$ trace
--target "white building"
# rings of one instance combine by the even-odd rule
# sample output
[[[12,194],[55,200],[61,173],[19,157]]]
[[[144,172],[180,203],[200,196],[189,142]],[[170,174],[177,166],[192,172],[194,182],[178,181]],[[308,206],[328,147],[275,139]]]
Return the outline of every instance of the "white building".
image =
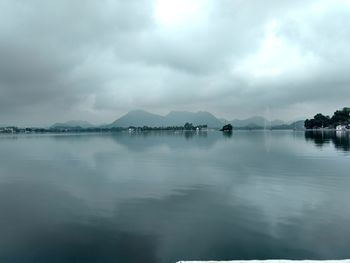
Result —
[[[348,125],[337,125],[336,127],[336,131],[344,131],[348,130]]]

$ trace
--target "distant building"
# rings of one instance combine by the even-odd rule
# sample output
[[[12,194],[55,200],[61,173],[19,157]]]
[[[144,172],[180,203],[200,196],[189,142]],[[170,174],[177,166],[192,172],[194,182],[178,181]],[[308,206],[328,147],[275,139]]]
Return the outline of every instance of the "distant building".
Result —
[[[128,132],[131,133],[136,131],[136,127],[131,126],[128,128]]]
[[[345,131],[349,129],[350,127],[350,125],[337,125],[336,127],[336,131]]]
[[[0,133],[15,133],[19,130],[15,127],[2,127],[4,128],[0,128]]]

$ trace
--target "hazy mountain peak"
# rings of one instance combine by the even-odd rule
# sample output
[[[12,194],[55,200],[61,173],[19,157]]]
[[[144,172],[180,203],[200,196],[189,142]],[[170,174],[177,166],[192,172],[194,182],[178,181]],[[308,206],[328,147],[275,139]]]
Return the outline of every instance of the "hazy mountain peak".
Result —
[[[71,120],[66,122],[60,123],[56,123],[51,126],[52,127],[76,127],[87,128],[94,127],[94,125],[86,121],[78,120]]]
[[[206,124],[210,127],[218,128],[222,126],[222,122],[209,112],[201,111],[197,112],[181,111],[170,111],[166,116],[162,116],[157,114],[150,113],[146,111],[140,110],[135,110],[129,112],[111,124],[111,126],[116,127],[142,126],[150,126],[154,127],[167,126],[183,126],[186,122],[193,123],[193,125],[202,125]]]
[[[132,110],[126,113],[126,115],[143,114],[154,114],[147,111],[140,109],[134,109],[136,110]]]
[[[185,114],[195,114],[193,112],[187,111],[170,111],[166,116],[178,115]]]
[[[160,115],[155,114],[142,110],[137,109],[137,110],[130,111],[123,116],[118,119],[108,126],[115,127],[124,127],[135,126],[139,127],[146,126],[157,127],[166,126],[166,122],[164,117]]]
[[[235,127],[240,127],[253,126],[257,126],[264,127],[267,122],[268,121],[264,118],[260,116],[255,116],[245,119],[235,119],[231,121],[231,124]]]
[[[235,127],[265,127],[280,126],[286,123],[280,120],[276,120],[270,121],[265,118],[261,116],[253,116],[249,118],[245,119],[235,119],[231,121],[228,121],[224,119],[219,119],[211,113],[207,111],[199,111],[195,112],[185,111],[171,111],[166,115],[164,116],[137,109],[130,111],[126,114],[115,121],[108,126],[115,127],[123,127],[136,126],[140,127],[145,126],[157,127],[174,126],[183,126],[186,122],[191,123],[194,125],[202,125],[206,124],[208,127],[217,128],[221,128],[224,124],[231,123]]]

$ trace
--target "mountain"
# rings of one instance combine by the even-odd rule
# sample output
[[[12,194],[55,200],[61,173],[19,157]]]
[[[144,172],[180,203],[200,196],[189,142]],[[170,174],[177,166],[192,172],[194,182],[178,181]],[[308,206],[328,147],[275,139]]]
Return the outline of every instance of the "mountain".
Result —
[[[145,126],[156,127],[167,126],[167,122],[165,117],[163,116],[147,112],[148,111],[139,110],[135,110],[129,112],[109,125],[107,126],[114,127],[127,127],[132,126],[141,127]]]
[[[258,126],[260,127],[264,127],[268,121],[264,118],[260,116],[255,116],[250,118],[241,120],[237,119],[231,121],[231,123],[233,126],[234,127],[250,127],[254,126],[254,127]]]
[[[296,121],[290,124],[290,126],[297,130],[303,130],[305,129],[304,122],[306,121],[302,120],[298,120],[300,121]]]
[[[280,120],[276,120],[270,121],[260,116],[255,116],[249,118],[240,120],[238,119],[232,120],[231,123],[234,126],[232,127],[237,127],[241,128],[243,127],[252,128],[263,127],[261,128],[267,127],[271,127],[276,126],[283,125],[286,123]]]
[[[298,121],[288,124],[280,120],[269,121],[260,116],[255,116],[250,118],[238,120],[240,119],[231,120],[231,122],[224,119],[219,119],[209,112],[203,111],[196,112],[180,111],[172,111],[164,116],[158,114],[154,114],[143,110],[135,110],[129,112],[112,123],[110,124],[98,126],[108,128],[117,127],[128,127],[132,126],[141,127],[145,126],[154,127],[183,126],[186,122],[191,123],[194,125],[208,125],[209,128],[221,128],[224,124],[231,123],[234,128],[246,129],[244,128],[253,129],[267,128],[280,129],[304,129],[304,120]],[[59,127],[64,128],[75,127],[88,128],[97,127],[86,121],[73,120],[61,123],[56,123],[50,127],[55,128]]]
[[[203,111],[196,112],[180,111],[172,111],[164,116],[152,113],[142,110],[135,110],[129,112],[112,123],[104,127],[128,127],[132,126],[141,127],[145,126],[154,127],[183,126],[186,122],[191,123],[194,125],[207,125],[211,128],[221,128],[224,124],[231,123],[234,128],[250,128],[252,129],[278,127],[276,128],[288,128],[292,127],[292,124],[286,124],[284,121],[278,120],[269,121],[263,117],[259,116],[239,120],[239,119],[232,120],[231,122],[224,119],[219,119],[209,112]],[[296,125],[300,126],[300,122],[295,122],[293,127]]]
[[[94,125],[86,121],[72,120],[73,121],[69,121],[62,123],[56,123],[51,126],[51,128],[64,127],[74,127],[89,128],[94,127]]]
[[[227,119],[223,118],[219,118],[220,121],[224,124],[229,123],[229,121]]]
[[[287,124],[283,121],[281,120],[274,120],[270,122],[270,126],[275,126]]]
[[[212,114],[208,112],[202,111],[197,112],[193,113],[194,112],[180,111],[172,111],[167,115],[165,117],[169,126],[173,126],[171,125],[178,126],[183,125],[187,122],[191,123],[194,125],[201,125],[205,124],[212,128],[217,128],[222,127],[223,123],[222,121],[221,121]]]
[[[191,123],[194,125],[202,125],[206,124],[212,128],[218,128],[222,127],[223,123],[213,115],[211,113],[202,111],[197,112],[177,111],[173,111],[169,112],[166,116],[150,113],[146,111],[141,110],[129,111],[126,115],[125,115],[118,119],[108,126],[111,127],[124,127],[135,126],[140,127],[145,126],[154,127],[177,126],[183,126],[186,122]]]
[[[306,129],[304,127],[304,120],[299,120],[301,121],[297,121],[289,124],[284,124],[272,126],[272,129],[279,130],[302,130]]]

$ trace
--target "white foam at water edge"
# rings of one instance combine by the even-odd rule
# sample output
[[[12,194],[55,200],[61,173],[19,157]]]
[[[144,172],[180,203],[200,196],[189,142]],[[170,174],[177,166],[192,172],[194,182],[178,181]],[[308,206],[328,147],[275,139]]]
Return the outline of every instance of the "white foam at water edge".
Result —
[[[350,263],[350,259],[345,259],[341,260],[242,260],[222,261],[217,261],[213,260],[209,261],[179,261],[176,263],[218,263],[216,262],[223,263],[299,263],[297,262],[306,263]]]

